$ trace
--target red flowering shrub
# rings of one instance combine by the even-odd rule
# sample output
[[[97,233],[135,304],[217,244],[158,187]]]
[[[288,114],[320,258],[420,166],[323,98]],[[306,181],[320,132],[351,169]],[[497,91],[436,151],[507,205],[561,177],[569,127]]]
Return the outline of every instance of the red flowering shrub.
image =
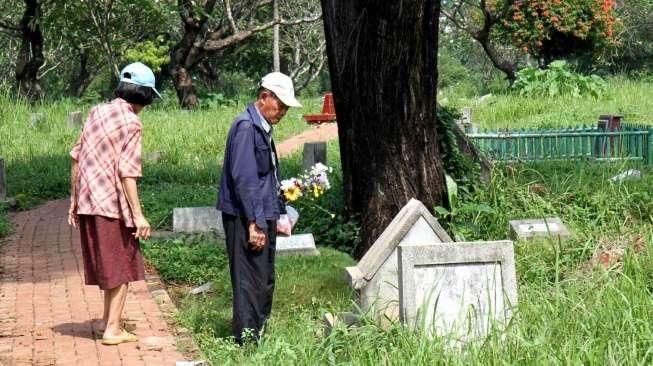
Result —
[[[529,53],[535,56],[552,59],[582,49],[591,50],[616,44],[615,31],[619,24],[615,11],[616,0],[516,0],[503,20],[498,24],[499,32],[508,38],[511,42],[525,53]]]

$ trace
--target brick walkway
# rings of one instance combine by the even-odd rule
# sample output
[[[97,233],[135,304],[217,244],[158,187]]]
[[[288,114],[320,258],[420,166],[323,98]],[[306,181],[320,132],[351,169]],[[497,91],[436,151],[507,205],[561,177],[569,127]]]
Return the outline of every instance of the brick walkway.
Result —
[[[301,134],[291,137],[277,145],[277,152],[280,157],[286,156],[299,149],[302,148],[305,142],[313,142],[326,141],[334,139],[338,136],[338,131],[336,123],[327,123],[317,126],[313,126]]]
[[[78,231],[69,227],[66,222],[69,199],[50,202],[33,210],[19,213],[12,217],[16,231],[0,248],[0,365],[173,365],[184,358],[175,348],[175,339],[170,332],[159,308],[153,299],[144,281],[135,282],[130,286],[124,313],[128,326],[135,327],[134,331],[142,340],[151,336],[164,346],[159,350],[148,350],[143,343],[129,343],[116,346],[104,346],[94,337],[91,319],[102,318],[103,299],[97,286],[84,286],[82,257]]]

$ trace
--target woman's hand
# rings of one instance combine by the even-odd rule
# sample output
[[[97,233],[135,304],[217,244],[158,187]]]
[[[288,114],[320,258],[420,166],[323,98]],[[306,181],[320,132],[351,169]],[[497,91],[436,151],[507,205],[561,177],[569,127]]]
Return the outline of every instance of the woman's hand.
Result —
[[[71,200],[71,204],[68,213],[68,224],[74,228],[77,229],[79,228],[79,220],[78,216],[76,212],[77,210],[77,206],[75,200]]]
[[[151,228],[149,223],[143,215],[139,215],[134,218],[134,223],[136,227],[136,232],[132,235],[134,235],[136,239],[148,240],[151,232]]]

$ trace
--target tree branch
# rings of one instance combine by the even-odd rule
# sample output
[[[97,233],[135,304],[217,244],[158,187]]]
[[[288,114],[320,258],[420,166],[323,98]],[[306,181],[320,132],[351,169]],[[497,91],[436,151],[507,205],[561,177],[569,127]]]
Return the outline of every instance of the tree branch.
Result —
[[[254,34],[268,29],[276,24],[285,25],[294,25],[316,21],[321,18],[321,12],[316,15],[292,20],[281,20],[276,21],[274,20],[246,30],[242,30],[227,37],[216,39],[210,35],[210,39],[206,41],[202,47],[206,52],[214,52],[228,47],[233,44],[249,38]]]

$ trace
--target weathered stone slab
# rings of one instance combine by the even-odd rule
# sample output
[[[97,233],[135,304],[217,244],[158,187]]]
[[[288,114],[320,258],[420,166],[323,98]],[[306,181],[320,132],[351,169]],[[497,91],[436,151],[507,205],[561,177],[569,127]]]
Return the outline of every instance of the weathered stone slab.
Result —
[[[550,217],[552,218],[538,219],[515,220],[509,221],[509,227],[510,237],[515,240],[531,238],[535,236],[549,236],[559,238],[565,238],[571,236],[570,232],[558,217]]]
[[[213,283],[214,282],[210,281],[198,287],[194,288],[189,291],[189,294],[195,295],[197,294],[201,294],[214,291],[213,290]]]
[[[421,202],[412,198],[395,217],[359,262],[356,266],[346,268],[346,274],[349,285],[356,290],[358,306],[363,313],[373,311],[378,320],[399,320],[399,308],[397,247],[401,244],[436,243],[453,241]]]
[[[312,167],[317,163],[327,164],[327,157],[326,142],[308,142],[303,144],[303,163],[302,165],[304,170],[308,170]]]
[[[68,114],[67,122],[68,128],[74,129],[79,128],[81,128],[83,124],[83,113],[80,111],[75,111]]]
[[[324,322],[325,330],[325,336],[331,333],[332,329],[338,326],[343,326],[348,327],[355,326],[359,325],[360,321],[360,315],[350,312],[345,312],[336,314],[329,313],[325,313],[323,318]]]
[[[456,343],[482,339],[495,327],[502,329],[512,318],[512,309],[517,307],[517,289],[513,245],[512,241],[496,241],[492,242],[467,242],[432,244],[401,244],[398,251],[400,285],[399,292],[400,319],[404,325],[417,329],[431,336],[446,336]]]
[[[277,236],[276,243],[276,255],[300,255],[315,256],[320,254],[316,247],[314,238],[312,234],[308,233],[309,234],[294,234],[290,236]]]
[[[223,237],[224,235],[220,212],[214,207],[189,207],[185,208],[173,208],[173,232],[203,232],[214,231]]]
[[[30,116],[29,122],[29,126],[30,128],[34,128],[43,123],[46,121],[46,115],[43,113],[32,113]]]

